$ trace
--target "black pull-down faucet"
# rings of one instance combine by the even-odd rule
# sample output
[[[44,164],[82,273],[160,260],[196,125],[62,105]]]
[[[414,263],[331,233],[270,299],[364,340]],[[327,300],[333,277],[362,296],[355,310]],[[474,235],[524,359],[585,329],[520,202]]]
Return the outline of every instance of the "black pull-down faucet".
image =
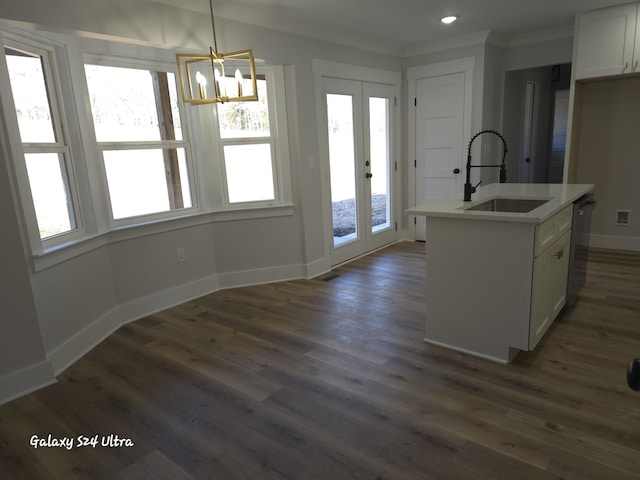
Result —
[[[480,168],[487,167],[500,168],[500,183],[506,183],[506,177],[505,160],[508,149],[507,148],[506,141],[502,135],[496,131],[492,130],[482,130],[473,136],[469,142],[466,169],[466,181],[464,187],[464,201],[471,201],[471,195],[476,192],[477,187],[482,181],[482,180],[477,184],[475,186],[471,185],[470,178],[470,172],[472,167],[476,167]],[[472,144],[477,137],[486,133],[490,133],[499,137],[503,144],[503,154],[502,163],[497,165],[471,165],[471,152]]]

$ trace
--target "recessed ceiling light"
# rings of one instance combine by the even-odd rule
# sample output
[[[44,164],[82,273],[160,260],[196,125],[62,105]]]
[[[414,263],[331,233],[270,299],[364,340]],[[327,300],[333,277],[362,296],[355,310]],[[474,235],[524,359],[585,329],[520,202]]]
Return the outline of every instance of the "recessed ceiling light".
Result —
[[[456,21],[459,18],[456,16],[446,16],[441,19],[441,22],[445,24],[450,24]]]

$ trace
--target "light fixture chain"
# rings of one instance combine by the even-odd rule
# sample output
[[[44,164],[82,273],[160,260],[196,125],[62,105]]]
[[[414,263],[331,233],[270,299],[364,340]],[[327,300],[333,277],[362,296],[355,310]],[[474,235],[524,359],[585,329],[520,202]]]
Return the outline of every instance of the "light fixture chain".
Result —
[[[213,9],[213,0],[210,0],[210,13],[212,29],[214,46],[214,50],[217,54],[218,51],[216,33],[214,20]]]

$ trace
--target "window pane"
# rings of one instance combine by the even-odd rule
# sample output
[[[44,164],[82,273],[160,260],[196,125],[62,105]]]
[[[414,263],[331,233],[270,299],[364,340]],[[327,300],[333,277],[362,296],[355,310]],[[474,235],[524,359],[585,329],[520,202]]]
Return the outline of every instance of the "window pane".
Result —
[[[224,156],[228,190],[230,203],[275,200],[271,149],[269,144],[250,144],[248,145],[233,145],[224,147]]]
[[[39,153],[37,154],[25,154],[25,158],[30,186],[41,239],[43,239],[74,230],[76,225],[69,188],[65,159],[63,153]]]
[[[217,104],[221,138],[237,138],[266,137],[270,136],[269,115],[267,97],[266,80],[257,80],[258,97],[259,101],[239,102],[230,102],[222,104]]]
[[[107,151],[103,152],[113,218],[118,219],[141,215],[157,213],[184,208],[190,208],[192,204],[190,192],[188,188],[188,176],[186,166],[186,155],[184,149],[147,149],[145,150],[129,150]],[[173,179],[164,172],[173,170]]]
[[[390,144],[389,111],[389,98],[370,97],[369,102],[369,109],[370,165],[370,171],[373,175],[370,180],[371,192],[372,232],[376,232],[390,227],[390,200],[389,196],[390,186]]]
[[[175,75],[171,73],[166,73],[166,76],[168,84],[168,92],[170,97],[171,115],[176,140],[183,140],[181,120],[178,104],[178,98],[176,82]]]
[[[108,66],[85,65],[89,94],[97,141],[104,142],[182,140],[181,126],[177,104],[177,95],[174,75],[170,73]],[[165,117],[159,121],[159,113]]]
[[[5,47],[6,58],[22,143],[56,143],[56,138],[52,118],[50,105],[43,68],[43,60],[41,56],[19,51]]]
[[[355,162],[355,142],[353,116],[354,115],[353,100],[352,95],[332,94],[326,94],[327,111],[331,190],[334,246],[359,238],[357,215],[358,206],[356,193]]]

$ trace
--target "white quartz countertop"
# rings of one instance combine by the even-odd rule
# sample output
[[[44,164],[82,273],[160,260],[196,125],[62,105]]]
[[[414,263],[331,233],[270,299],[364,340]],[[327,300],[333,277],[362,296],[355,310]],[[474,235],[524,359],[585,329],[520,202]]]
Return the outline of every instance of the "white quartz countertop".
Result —
[[[464,202],[462,192],[456,197],[435,200],[409,209],[405,212],[410,215],[433,217],[443,217],[476,220],[507,221],[516,222],[539,223],[550,217],[585,194],[593,190],[594,186],[590,184],[532,184],[496,183],[478,187],[477,192],[473,194],[471,202]],[[465,209],[494,198],[549,199],[547,202],[527,213],[476,211]]]

